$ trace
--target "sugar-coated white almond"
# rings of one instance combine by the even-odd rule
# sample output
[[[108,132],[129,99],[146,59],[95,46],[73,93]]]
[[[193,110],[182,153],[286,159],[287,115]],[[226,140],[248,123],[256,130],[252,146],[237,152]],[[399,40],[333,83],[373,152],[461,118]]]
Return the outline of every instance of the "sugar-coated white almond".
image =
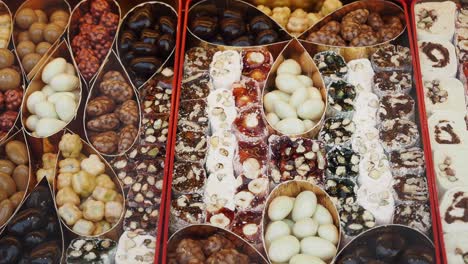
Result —
[[[273,92],[266,93],[263,99],[264,107],[267,113],[275,112],[274,111],[274,109],[276,102],[281,100],[277,94]]]
[[[43,82],[49,85],[53,77],[65,72],[67,67],[67,63],[65,59],[63,58],[55,58],[47,64],[44,68],[42,72],[42,76],[41,77]]]
[[[274,113],[268,113],[266,116],[267,119],[270,124],[270,125],[275,126],[280,120],[278,116]]]
[[[335,245],[337,245],[339,237],[339,235],[338,230],[336,226],[332,224],[327,224],[323,225],[320,225],[318,229],[318,236],[329,241]]]
[[[73,97],[65,95],[63,95],[61,99],[55,102],[55,107],[58,115],[61,120],[65,122],[69,122],[73,119],[75,115],[75,111],[77,106],[75,101]]]
[[[56,102],[60,100],[64,97],[69,97],[75,100],[75,94],[71,92],[57,92],[49,96],[47,100],[50,102],[55,104]]]
[[[78,88],[79,84],[79,80],[77,76],[71,75],[65,73],[61,73],[53,77],[50,82],[50,87],[56,91],[59,92],[69,92],[74,90]]]
[[[56,91],[52,89],[49,85],[47,85],[43,87],[41,91],[48,97],[54,94]]]
[[[280,99],[285,102],[289,102],[290,95],[289,94],[284,92],[280,90],[275,90],[270,93],[272,93],[279,97],[279,99]]]
[[[301,252],[305,254],[311,255],[319,258],[325,261],[331,260],[335,256],[337,252],[337,248],[330,242],[329,241],[319,237],[308,237],[301,240]]]
[[[66,68],[65,73],[72,75],[76,75],[76,73],[74,65],[70,63],[67,63],[67,64]]]
[[[276,100],[274,107],[274,111],[276,114],[280,119],[291,118],[296,118],[297,116],[296,110],[290,105],[280,100],[278,100],[277,102]]]
[[[287,217],[292,210],[294,205],[294,201],[291,197],[285,196],[279,196],[275,198],[274,198],[270,204],[268,210],[268,215],[271,221],[277,221],[282,220]]]
[[[295,222],[289,219],[283,219],[282,221],[286,223],[292,231],[293,228],[295,223],[293,223]]]
[[[276,129],[282,133],[288,135],[294,135],[301,134],[305,132],[305,128],[304,124],[300,119],[296,118],[292,117],[294,118],[287,118],[282,120],[275,124],[275,129]]]
[[[301,248],[299,240],[295,237],[290,235],[288,236],[284,236],[272,241],[270,246],[268,250],[268,254],[270,258],[273,262],[288,262],[291,258],[299,253]]]
[[[292,220],[297,222],[298,221],[305,218],[310,218],[313,216],[316,209],[317,203],[317,198],[315,194],[311,191],[302,191],[296,198],[292,212]]]
[[[308,89],[307,87],[308,95],[308,99],[316,99],[323,100],[322,98],[322,94],[321,94],[320,90],[314,87],[309,87]]]
[[[313,216],[313,219],[317,221],[320,224],[318,225],[333,224],[333,219],[331,214],[326,208],[319,204],[318,204],[316,208],[316,210]]]
[[[293,234],[297,237],[302,239],[303,238],[311,236],[315,236],[319,227],[318,223],[314,220],[310,218],[305,218],[298,221],[294,224],[293,230]]]
[[[278,68],[277,73],[278,74],[283,74],[287,73],[295,75],[300,75],[302,71],[300,64],[295,60],[293,59],[286,59],[288,60],[283,61]]]
[[[278,89],[286,93],[291,94],[298,88],[301,87],[305,87],[305,85],[294,75],[286,73],[287,74],[281,74],[277,76],[275,82]]]
[[[51,118],[44,118],[39,120],[36,126],[36,135],[39,137],[46,137],[50,136],[63,129],[66,125],[66,123],[60,120]]]
[[[30,94],[30,95],[27,100],[27,107],[28,111],[32,114],[35,114],[35,105],[40,102],[45,101],[46,101],[46,95],[41,91],[37,91]]]
[[[35,131],[36,129],[37,122],[39,121],[39,117],[36,115],[33,115],[29,116],[26,120],[26,124],[25,124],[28,129],[32,131]]]
[[[50,102],[46,101],[40,101],[42,102],[38,102],[35,106],[35,112],[39,118],[56,118],[58,117],[57,114],[54,104]]]
[[[306,131],[308,131],[312,129],[316,124],[314,121],[306,119],[307,120],[303,120],[303,123]]]
[[[298,106],[297,111],[298,116],[303,119],[316,120],[320,119],[323,114],[325,109],[325,105],[323,101],[321,100],[313,99],[309,99],[304,102]]]
[[[278,238],[289,235],[291,234],[291,230],[289,226],[283,221],[276,221],[269,223],[265,232],[265,242],[267,246],[271,244],[272,241],[277,239]]]
[[[306,87],[310,87],[313,86],[313,81],[309,76],[303,75],[299,75],[298,78]]]
[[[304,87],[298,87],[291,96],[289,101],[289,105],[294,106],[292,107],[296,108],[300,105],[307,100],[307,89]]]
[[[309,255],[303,254],[300,254],[296,255],[290,259],[289,264],[326,264],[326,262],[325,262],[319,258]]]

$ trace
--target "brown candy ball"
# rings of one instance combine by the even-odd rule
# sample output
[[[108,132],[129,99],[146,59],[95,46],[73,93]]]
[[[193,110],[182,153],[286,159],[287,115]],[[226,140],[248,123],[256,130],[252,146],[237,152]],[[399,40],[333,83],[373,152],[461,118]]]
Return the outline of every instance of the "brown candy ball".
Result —
[[[35,12],[30,8],[24,8],[17,12],[16,18],[15,20],[17,25],[21,28],[26,30],[27,29],[34,23],[38,21],[38,18]]]
[[[28,73],[37,65],[42,56],[39,54],[35,53],[31,53],[27,55],[22,59],[22,63],[25,71]]]
[[[35,52],[36,46],[32,41],[23,41],[19,43],[17,47],[17,52],[19,57],[22,58],[28,54]]]
[[[43,33],[46,26],[46,24],[44,23],[36,22],[34,23],[33,23],[29,29],[29,35],[31,39],[34,43],[39,43],[39,42],[43,41]]]
[[[19,33],[17,37],[17,40],[18,42],[27,41],[31,40],[29,36],[29,32],[27,31],[23,31]]]
[[[46,42],[53,43],[59,38],[63,31],[63,28],[62,28],[58,25],[54,23],[49,23],[51,24],[46,25],[43,32],[43,36]]]
[[[18,88],[20,85],[21,78],[19,72],[11,68],[0,69],[0,90],[2,91],[6,91],[12,89]]]
[[[40,42],[36,47],[35,52],[41,55],[43,55],[50,49],[51,45],[49,42],[47,42],[43,41],[45,42]]]
[[[34,11],[38,19],[37,22],[46,23],[48,23],[48,19],[47,15],[43,10],[37,9],[35,10]]]
[[[6,68],[12,66],[14,62],[14,56],[12,52],[10,50],[3,48],[4,49],[0,49],[0,69]]]
[[[57,10],[52,13],[50,17],[50,22],[62,21],[66,21],[68,24],[69,16],[68,12],[62,10]]]

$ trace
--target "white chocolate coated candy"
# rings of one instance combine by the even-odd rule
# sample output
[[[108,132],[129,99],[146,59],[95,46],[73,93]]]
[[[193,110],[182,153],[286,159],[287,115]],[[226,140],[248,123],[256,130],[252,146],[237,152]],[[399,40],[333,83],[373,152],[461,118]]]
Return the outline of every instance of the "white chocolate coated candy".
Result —
[[[313,192],[309,191],[304,191],[299,194],[296,198],[292,212],[292,217],[293,221],[297,221],[306,218],[311,218],[314,214],[316,210],[317,204],[317,198],[316,196]]]
[[[319,237],[320,237],[327,240],[331,242],[332,244],[337,245],[339,239],[339,235],[338,230],[335,225],[331,224],[323,224],[325,225],[320,225],[318,229],[318,233]]]
[[[36,113],[38,117],[43,118],[57,118],[57,113],[54,104],[50,102],[46,101],[41,101],[34,105],[35,110],[34,112]]]
[[[292,257],[296,255],[300,252],[301,246],[299,241],[296,237],[289,235],[290,236],[285,236],[277,239],[272,242],[269,248],[268,252],[270,259],[274,262],[288,262]]]
[[[318,257],[323,260],[326,261],[331,259],[336,255],[337,249],[335,245],[334,245],[329,241],[319,237],[306,237],[308,238],[304,238],[301,242],[301,251],[302,253]]]
[[[64,73],[62,73],[53,77],[50,82],[50,87],[54,90],[58,92],[67,92],[72,91],[77,88],[78,88],[79,84],[79,80],[77,76],[72,75]]]
[[[331,214],[326,208],[319,204],[318,204],[316,208],[316,210],[314,214],[313,219],[317,221],[320,225],[329,224],[333,224],[333,219]]]
[[[317,232],[319,227],[318,223],[314,220],[310,218],[305,218],[300,220],[295,223],[293,229],[293,233],[296,237],[301,238],[309,237],[310,236],[315,236]]]
[[[32,114],[35,114],[35,105],[40,102],[45,101],[46,101],[46,95],[41,91],[38,91],[34,92],[28,97],[27,102],[27,107],[28,111]]]
[[[276,79],[276,87],[280,90],[286,93],[291,94],[298,88],[301,87],[305,87],[305,86],[297,77],[297,76],[288,73],[286,74],[282,74],[277,76]]]
[[[310,87],[313,86],[313,80],[309,77],[305,75],[300,75],[297,77],[306,87]]]
[[[64,95],[61,99],[61,100],[56,101],[55,106],[55,108],[59,117],[62,121],[69,122],[74,118],[75,114],[75,110],[77,106],[75,101],[74,98],[66,95]]]
[[[290,105],[289,104],[282,101],[276,101],[275,105],[274,106],[274,111],[277,115],[278,117],[282,119],[289,118],[296,118],[297,116],[297,114],[294,108]]]
[[[268,214],[269,218],[273,221],[277,221],[282,220],[288,216],[293,209],[294,204],[294,200],[292,197],[284,196],[281,196],[274,198],[270,205],[268,209]]]
[[[36,130],[37,122],[39,121],[39,117],[36,115],[32,115],[28,117],[26,121],[26,127],[31,130],[34,131]]]
[[[310,255],[302,254],[298,254],[291,258],[289,264],[326,264],[324,261],[319,258]]]
[[[311,99],[317,99],[322,100],[322,95],[319,89],[318,89],[314,87],[309,87],[308,90],[308,98]]]
[[[297,108],[300,105],[307,100],[308,93],[307,88],[303,87],[298,87],[294,92],[290,98],[289,103],[289,105],[295,107],[293,108]]]
[[[304,133],[306,131],[304,123],[299,119],[295,118],[287,118],[280,121],[275,124],[275,128],[282,133],[289,135],[295,135]]]
[[[274,92],[270,92],[266,94],[265,95],[263,99],[265,109],[267,113],[270,113],[275,111],[274,109],[276,102],[281,100],[279,96],[275,93]]]
[[[274,113],[268,113],[266,116],[267,119],[269,123],[273,126],[275,126],[280,120],[278,116]]]
[[[41,76],[44,83],[49,84],[54,76],[65,72],[67,68],[67,63],[65,59],[63,58],[56,58],[49,62],[44,68],[42,72],[42,76]]]
[[[283,74],[289,74],[296,75],[300,75],[302,71],[301,66],[298,62],[293,59],[286,59],[278,68],[277,73],[278,75]]]
[[[298,114],[300,118],[304,119],[315,120],[319,120],[323,114],[325,109],[325,105],[323,101],[321,100],[314,99],[310,99],[300,104],[297,110],[297,114]]]
[[[53,118],[42,118],[37,122],[36,127],[36,131],[37,136],[41,137],[45,137],[49,136],[62,129],[66,126],[66,123],[60,120]]]
[[[265,242],[267,246],[271,244],[272,241],[277,239],[278,238],[289,235],[291,234],[291,230],[289,226],[286,222],[282,221],[274,221],[276,222],[271,222],[267,227],[265,234]]]

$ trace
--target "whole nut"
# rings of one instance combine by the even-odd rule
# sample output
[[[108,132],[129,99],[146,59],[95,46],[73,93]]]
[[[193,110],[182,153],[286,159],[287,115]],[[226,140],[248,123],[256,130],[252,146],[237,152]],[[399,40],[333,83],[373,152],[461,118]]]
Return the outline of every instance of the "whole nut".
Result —
[[[138,123],[139,119],[139,110],[136,101],[132,100],[127,100],[118,108],[116,112],[118,115],[121,122],[127,125],[135,125]]]
[[[100,96],[91,100],[88,104],[86,108],[86,110],[87,114],[94,117],[113,112],[115,108],[115,104],[113,100],[106,96]]]
[[[91,142],[94,147],[99,151],[102,153],[107,154],[112,154],[116,152],[118,148],[119,141],[119,137],[116,132],[112,131],[107,131],[109,132],[104,132],[92,137]]]
[[[102,132],[114,130],[118,128],[120,124],[118,116],[115,112],[110,114],[105,114],[87,122],[87,128],[94,131],[98,132]]]
[[[122,103],[132,98],[134,94],[133,90],[131,86],[125,82],[112,80],[109,80],[102,82],[99,87],[101,93],[111,98],[117,102],[118,103]]]
[[[118,152],[120,153],[125,151],[129,149],[132,145],[136,138],[138,134],[138,130],[135,126],[131,125],[126,125],[120,132],[120,136],[118,144]]]

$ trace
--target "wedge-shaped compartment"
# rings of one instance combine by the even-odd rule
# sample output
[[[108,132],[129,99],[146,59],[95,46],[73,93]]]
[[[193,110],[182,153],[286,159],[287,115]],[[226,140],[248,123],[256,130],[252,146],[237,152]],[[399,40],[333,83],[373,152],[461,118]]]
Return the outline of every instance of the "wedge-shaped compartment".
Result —
[[[97,0],[83,0],[76,5],[73,10],[71,15],[70,22],[67,32],[67,38],[71,48],[74,60],[81,76],[86,82],[88,86],[91,86],[91,81],[95,78],[110,54],[115,41],[118,30],[120,25],[121,13],[120,7],[118,2],[113,0],[107,0],[103,1]]]
[[[31,156],[33,165],[35,163],[35,174],[31,175],[36,181],[34,182],[39,182],[45,177],[52,187],[55,177],[56,165],[58,157],[58,148],[59,142],[64,132],[64,130],[51,136],[44,138],[38,138],[27,136],[27,142],[30,149]]]
[[[0,48],[8,48],[9,45],[12,37],[13,27],[13,17],[10,9],[7,4],[2,1],[0,4]]]
[[[27,76],[29,81],[36,74],[39,67],[48,56],[49,52],[55,48],[59,43],[69,24],[71,10],[67,1],[61,0],[27,0],[18,9],[14,17],[13,38],[14,47],[21,61],[21,65],[24,72]]]
[[[116,156],[121,155],[128,151],[134,144],[139,136],[141,116],[139,94],[134,87],[127,76],[122,65],[114,52],[112,52],[105,62],[102,69],[97,76],[95,81],[90,89],[86,103],[83,121],[83,126],[85,130],[86,138],[97,151],[106,156]]]
[[[218,227],[207,225],[192,225],[177,232],[171,237],[168,243],[168,255],[166,261],[169,263],[183,263],[187,260],[195,260],[208,262],[212,261],[216,262],[231,258],[238,259],[240,263],[257,263],[261,264],[268,263],[266,259],[252,246],[234,233]]]
[[[51,136],[68,126],[76,117],[82,98],[82,84],[73,64],[72,56],[66,42],[62,41],[47,59],[40,67],[37,74],[33,78],[25,92],[21,113],[22,124],[29,136],[42,138]]]
[[[270,261],[274,263],[289,262],[296,263],[332,263],[337,253],[337,249],[340,244],[340,221],[337,209],[332,200],[325,191],[318,186],[305,181],[288,181],[279,185],[270,193],[263,211],[262,228],[262,232],[264,249]]]
[[[174,7],[167,3],[156,1],[150,1],[138,5],[129,10],[123,18],[118,34],[116,48],[118,54],[131,80],[135,87],[140,88],[150,79],[155,76],[170,59],[175,50],[177,34],[178,34],[178,14]]]
[[[2,261],[6,263],[16,263],[27,262],[25,263],[43,262],[57,264],[61,263],[64,250],[64,238],[62,228],[58,218],[56,210],[54,206],[54,200],[51,188],[46,179],[43,179],[32,191],[21,205],[19,210],[12,219],[0,235],[0,253],[2,257]]]
[[[124,193],[121,184],[109,164],[90,146],[77,135],[67,131],[62,137],[59,143],[59,151],[54,184],[55,202],[61,221],[71,233],[81,236],[91,237],[95,237],[104,235],[108,236],[120,233],[120,224],[123,217],[125,205]]]
[[[271,129],[276,133],[295,137],[300,136],[313,137],[317,135],[323,123],[328,105],[327,94],[326,88],[318,69],[311,56],[297,40],[294,40],[288,44],[274,63],[262,92],[262,101],[266,119]]]
[[[0,213],[0,228],[3,228],[12,218],[20,207],[29,190],[34,186],[35,181],[31,174],[32,163],[28,144],[26,144],[26,138],[23,130],[17,130],[14,134],[3,142],[0,147],[0,161],[1,165],[0,176]]]
[[[306,47],[311,44],[317,45],[318,51],[328,50],[332,46],[333,50],[342,54],[347,60],[366,57],[373,53],[376,48],[396,40],[405,32],[406,26],[406,22],[404,12],[402,8],[393,2],[380,0],[375,1],[367,0],[361,0],[346,5],[323,18],[298,38],[309,44],[304,44]]]
[[[8,137],[14,129],[20,115],[21,108],[25,87],[25,79],[14,51],[4,48],[0,48],[0,59],[2,63],[0,63],[0,113],[0,141]]]
[[[215,45],[252,47],[253,46],[263,46],[291,40],[291,36],[276,22],[254,6],[245,2],[236,0],[232,1],[219,1],[208,0],[201,1],[191,6],[188,12],[188,31],[193,37]]]

